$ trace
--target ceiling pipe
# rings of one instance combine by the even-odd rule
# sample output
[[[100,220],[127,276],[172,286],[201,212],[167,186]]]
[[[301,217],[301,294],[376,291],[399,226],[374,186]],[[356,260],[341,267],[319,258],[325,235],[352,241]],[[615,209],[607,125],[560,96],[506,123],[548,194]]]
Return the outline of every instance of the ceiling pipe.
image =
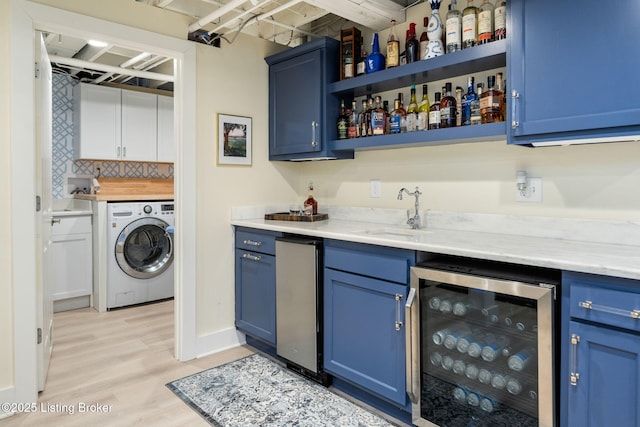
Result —
[[[202,18],[188,27],[188,32],[191,33],[202,28],[206,25],[221,17],[226,14],[230,12],[237,7],[247,2],[249,0],[233,0],[216,10],[210,14]]]
[[[172,82],[175,82],[175,77],[172,75],[158,73],[146,71],[135,70],[114,66],[70,58],[63,57],[55,55],[51,55],[49,60],[53,63],[71,66],[112,73],[155,80],[160,80]]]

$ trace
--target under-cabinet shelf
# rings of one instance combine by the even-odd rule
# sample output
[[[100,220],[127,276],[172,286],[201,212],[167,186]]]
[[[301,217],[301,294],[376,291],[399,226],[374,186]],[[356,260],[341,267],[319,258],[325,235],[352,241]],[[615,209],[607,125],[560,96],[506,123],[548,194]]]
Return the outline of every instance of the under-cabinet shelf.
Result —
[[[505,122],[501,122],[470,126],[465,126],[432,130],[374,136],[341,140],[334,140],[330,142],[333,151],[350,150],[358,151],[425,146],[447,145],[459,143],[490,142],[505,138],[506,132],[506,126]]]
[[[414,84],[421,84],[489,70],[506,66],[506,60],[507,40],[501,40],[437,57],[408,64],[328,84],[328,91],[336,95],[350,94],[354,97],[383,92],[407,87]]]

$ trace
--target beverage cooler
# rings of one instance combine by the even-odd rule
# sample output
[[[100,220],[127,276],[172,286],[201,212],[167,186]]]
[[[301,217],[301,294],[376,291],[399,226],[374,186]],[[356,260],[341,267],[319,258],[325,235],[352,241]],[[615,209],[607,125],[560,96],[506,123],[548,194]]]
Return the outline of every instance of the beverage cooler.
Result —
[[[455,257],[442,256],[429,259],[412,268],[410,292],[406,303],[407,341],[407,390],[412,401],[412,422],[419,426],[556,426],[557,386],[554,380],[557,362],[555,355],[559,349],[556,339],[555,322],[559,317],[559,293],[560,272],[555,270]]]

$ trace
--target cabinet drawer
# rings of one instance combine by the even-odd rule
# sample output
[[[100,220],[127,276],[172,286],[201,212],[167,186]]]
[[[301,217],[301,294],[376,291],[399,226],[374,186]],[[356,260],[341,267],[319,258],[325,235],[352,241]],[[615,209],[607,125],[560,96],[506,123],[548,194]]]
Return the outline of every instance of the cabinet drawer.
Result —
[[[629,280],[625,281],[612,278],[606,278],[594,276],[586,276],[577,275],[568,280],[570,287],[570,315],[576,319],[582,319],[640,332],[640,283]]]
[[[52,236],[61,236],[73,234],[91,233],[92,229],[91,222],[91,215],[86,215],[84,216],[53,217],[54,222],[52,228]]]
[[[250,251],[273,255],[275,255],[275,238],[281,235],[281,233],[243,228],[238,228],[236,231],[236,235],[235,239],[236,249],[242,249]]]
[[[338,241],[325,241],[325,267],[376,278],[382,280],[391,281],[407,285],[409,281],[409,267],[415,264],[415,252],[410,250],[396,249],[386,247]]]

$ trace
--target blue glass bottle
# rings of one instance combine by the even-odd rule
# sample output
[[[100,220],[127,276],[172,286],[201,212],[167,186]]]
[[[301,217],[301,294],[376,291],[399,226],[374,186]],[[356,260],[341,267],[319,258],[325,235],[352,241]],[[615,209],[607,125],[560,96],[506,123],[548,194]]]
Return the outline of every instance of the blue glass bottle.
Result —
[[[380,53],[378,33],[375,33],[374,36],[372,48],[372,53],[366,57],[366,64],[365,70],[367,74],[382,70],[384,70],[386,65],[385,61],[385,57]]]
[[[462,115],[461,124],[464,126],[473,124],[471,119],[472,113],[472,109],[474,104],[478,99],[478,95],[474,91],[474,77],[470,76],[468,79],[468,92],[463,96],[462,101]]]

